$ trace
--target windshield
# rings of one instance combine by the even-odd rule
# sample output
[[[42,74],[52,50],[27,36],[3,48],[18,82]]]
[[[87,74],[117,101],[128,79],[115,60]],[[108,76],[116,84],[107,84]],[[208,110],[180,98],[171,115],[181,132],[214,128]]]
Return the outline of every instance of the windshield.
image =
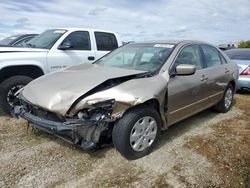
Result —
[[[94,63],[103,66],[107,66],[123,68],[136,70],[140,70],[144,71],[153,72],[159,69],[165,62],[171,53],[175,45],[171,44],[155,44],[150,43],[152,44],[129,44],[117,49]]]
[[[18,38],[17,36],[13,36],[5,38],[1,40],[0,41],[0,45],[10,45],[10,43],[14,40]]]
[[[40,34],[34,38],[29,41],[26,45],[27,46],[35,48],[39,48],[50,49],[55,43],[66,31],[66,30],[57,29],[55,30],[48,30]]]

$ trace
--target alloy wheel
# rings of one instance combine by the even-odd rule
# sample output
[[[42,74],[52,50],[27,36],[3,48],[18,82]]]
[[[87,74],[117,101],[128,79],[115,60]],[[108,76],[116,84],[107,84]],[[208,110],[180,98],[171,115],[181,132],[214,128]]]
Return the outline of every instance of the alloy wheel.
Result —
[[[225,103],[225,107],[228,109],[231,105],[233,97],[233,93],[231,88],[228,88],[225,94],[224,103]]]
[[[156,138],[157,132],[157,124],[154,118],[149,116],[145,116],[137,121],[133,127],[130,134],[130,144],[133,150],[136,151],[142,151],[150,147]]]

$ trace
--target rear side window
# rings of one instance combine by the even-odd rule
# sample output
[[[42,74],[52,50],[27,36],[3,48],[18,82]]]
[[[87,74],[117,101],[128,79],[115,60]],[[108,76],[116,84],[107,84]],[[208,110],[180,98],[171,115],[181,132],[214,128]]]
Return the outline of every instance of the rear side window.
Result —
[[[75,31],[70,34],[64,39],[63,43],[65,42],[69,42],[72,46],[73,47],[69,49],[72,50],[91,50],[91,48],[89,32],[85,31]]]
[[[220,55],[217,49],[211,46],[203,45],[201,47],[205,56],[205,60],[208,67],[210,67],[217,66],[222,64],[221,61]]]
[[[118,45],[115,35],[111,33],[98,32],[94,32],[97,45],[97,50],[100,51],[111,51],[119,47],[118,46]]]

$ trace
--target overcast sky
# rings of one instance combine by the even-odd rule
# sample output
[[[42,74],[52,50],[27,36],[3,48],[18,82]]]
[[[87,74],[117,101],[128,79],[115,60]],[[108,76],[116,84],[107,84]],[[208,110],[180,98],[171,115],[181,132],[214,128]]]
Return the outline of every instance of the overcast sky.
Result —
[[[111,30],[119,33],[124,41],[128,41],[133,40],[138,41],[160,39],[193,39],[202,40],[217,44],[227,42],[233,42],[243,40],[250,40],[250,0],[116,0],[85,0],[0,0],[0,37],[21,33],[39,33],[48,28],[69,27],[84,27]]]

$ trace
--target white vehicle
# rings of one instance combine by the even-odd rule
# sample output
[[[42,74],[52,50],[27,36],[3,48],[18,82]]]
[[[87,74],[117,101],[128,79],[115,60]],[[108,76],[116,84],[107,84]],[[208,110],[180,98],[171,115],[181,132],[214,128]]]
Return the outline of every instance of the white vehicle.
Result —
[[[4,112],[9,113],[12,106],[15,104],[16,100],[15,93],[33,79],[37,78],[45,74],[65,68],[74,65],[82,63],[91,63],[98,59],[109,52],[122,45],[122,43],[117,34],[107,31],[91,29],[73,28],[62,28],[58,29],[53,29],[47,30],[31,40],[27,44],[28,48],[0,47],[0,106]]]

